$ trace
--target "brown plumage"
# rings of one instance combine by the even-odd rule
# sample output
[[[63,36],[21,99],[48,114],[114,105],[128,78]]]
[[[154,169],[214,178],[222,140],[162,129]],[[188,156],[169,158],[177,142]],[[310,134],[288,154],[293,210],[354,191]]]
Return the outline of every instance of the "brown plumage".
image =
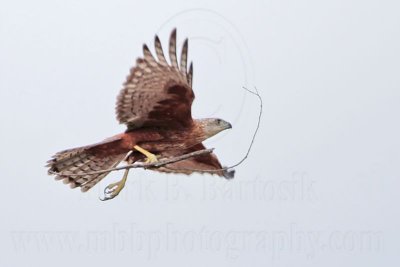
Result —
[[[127,131],[110,138],[100,143],[59,152],[54,155],[48,164],[50,174],[56,174],[56,180],[62,180],[73,188],[80,187],[82,191],[87,191],[107,175],[109,173],[97,174],[84,174],[90,172],[107,169],[115,166],[125,159],[128,152],[133,151],[129,158],[129,162],[144,160],[145,156],[134,149],[136,145],[161,157],[168,157],[177,156],[205,148],[201,142],[223,130],[231,128],[229,123],[220,119],[204,119],[196,120],[192,119],[191,108],[194,97],[192,87],[193,67],[192,62],[187,70],[188,39],[184,40],[179,66],[176,51],[176,30],[172,30],[168,52],[170,60],[170,65],[166,59],[159,38],[155,36],[155,49],[157,60],[152,54],[147,46],[143,46],[143,57],[137,59],[136,66],[132,68],[117,99],[116,110],[118,121],[127,125]],[[167,165],[162,168],[152,170],[158,171],[190,174],[194,172],[207,172],[207,170],[217,170],[222,168],[215,154],[208,154]],[[212,172],[208,172],[229,178],[233,178],[233,172],[221,171]],[[71,176],[67,174],[83,174],[83,176]]]

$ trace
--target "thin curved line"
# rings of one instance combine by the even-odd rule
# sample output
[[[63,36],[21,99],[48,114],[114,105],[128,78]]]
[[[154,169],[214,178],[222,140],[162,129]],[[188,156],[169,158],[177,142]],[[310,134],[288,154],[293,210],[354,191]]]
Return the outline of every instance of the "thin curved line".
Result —
[[[255,139],[260,127],[263,109],[263,102],[257,88],[255,87],[256,92],[254,92],[250,90],[243,86],[243,90],[244,89],[254,95],[257,96],[260,102],[260,110],[259,112],[257,125],[252,137],[250,144],[246,153],[244,157],[238,162],[237,163],[230,166],[218,169],[209,170],[197,169],[176,169],[164,166],[164,168],[165,168],[176,171],[185,171],[206,172],[215,172],[226,171],[238,166],[244,162],[248,157],[253,146]]]
[[[167,24],[171,22],[174,19],[186,13],[198,11],[209,13],[213,14],[222,19],[229,25],[230,25],[240,39],[241,42],[247,52],[247,54],[250,55],[249,52],[250,51],[243,37],[237,27],[230,21],[225,17],[219,13],[213,10],[205,8],[192,8],[190,9],[182,10],[169,18],[161,25],[157,31],[157,33]],[[223,25],[219,24],[226,31],[233,41],[240,55],[240,59],[244,68],[244,82],[246,86],[248,82],[248,76],[246,70],[247,68],[252,66],[252,61],[250,57],[248,57],[249,65],[247,65],[245,58],[242,51],[240,47],[235,40],[234,36],[232,35],[230,31],[226,29]],[[242,113],[244,106],[245,100],[245,96],[244,94],[238,113],[233,121],[233,123],[238,121]],[[253,71],[251,71],[252,75],[250,76],[254,76]]]

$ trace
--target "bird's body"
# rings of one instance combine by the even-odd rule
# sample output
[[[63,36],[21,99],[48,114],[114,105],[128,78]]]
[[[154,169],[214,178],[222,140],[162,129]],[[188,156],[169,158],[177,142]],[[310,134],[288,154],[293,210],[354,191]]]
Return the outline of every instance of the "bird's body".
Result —
[[[61,179],[72,187],[81,187],[81,191],[87,191],[107,175],[107,172],[96,173],[96,171],[112,168],[124,160],[131,163],[136,161],[149,160],[157,160],[156,156],[161,157],[168,157],[177,156],[204,148],[203,141],[223,130],[231,128],[229,123],[220,119],[192,119],[191,108],[194,97],[192,86],[193,68],[191,63],[187,71],[187,60],[188,42],[186,38],[183,46],[179,65],[176,54],[176,30],[171,34],[168,52],[170,57],[170,63],[167,62],[164,56],[160,41],[156,35],[155,42],[155,48],[158,60],[154,58],[145,44],[143,47],[144,57],[137,59],[136,66],[131,71],[117,99],[116,111],[118,120],[128,126],[126,132],[113,136],[95,144],[66,150],[56,153],[48,163],[50,174],[55,174],[57,181]],[[181,173],[189,174],[195,172],[209,172],[229,178],[233,177],[233,173],[223,170],[217,158],[213,153],[170,164],[161,168],[151,169],[157,171]],[[123,177],[126,179],[128,171]]]
[[[92,148],[97,148],[99,154],[109,155],[126,154],[136,145],[137,145],[154,154],[157,154],[182,150],[185,150],[207,139],[203,126],[200,120],[198,121],[194,120],[194,123],[188,127],[181,128],[155,127],[145,127],[131,130],[111,137],[104,140],[103,142],[91,145]]]

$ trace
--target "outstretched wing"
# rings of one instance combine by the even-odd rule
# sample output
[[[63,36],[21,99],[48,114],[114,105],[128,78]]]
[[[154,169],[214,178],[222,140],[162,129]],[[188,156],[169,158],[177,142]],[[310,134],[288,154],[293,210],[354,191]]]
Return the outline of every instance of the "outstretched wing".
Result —
[[[136,66],[132,68],[122,89],[117,99],[116,111],[119,122],[127,125],[129,130],[144,126],[170,126],[174,127],[181,126],[185,127],[191,125],[192,121],[191,112],[191,106],[194,98],[194,94],[191,87],[193,68],[191,63],[188,71],[187,68],[188,39],[184,41],[179,66],[176,53],[176,28],[170,34],[169,49],[170,64],[166,61],[159,38],[155,36],[155,49],[158,60],[155,59],[146,45],[143,45],[144,58],[137,58]]]
[[[163,167],[150,169],[156,171],[172,173],[176,173],[191,174],[196,172],[201,173],[206,173],[215,174],[230,179],[234,177],[235,170],[220,170],[223,168],[219,161],[217,157],[214,153],[202,155],[166,165]],[[167,152],[161,153],[161,157],[166,157],[168,158],[185,154],[200,150],[205,149],[205,146],[201,143],[183,151]]]

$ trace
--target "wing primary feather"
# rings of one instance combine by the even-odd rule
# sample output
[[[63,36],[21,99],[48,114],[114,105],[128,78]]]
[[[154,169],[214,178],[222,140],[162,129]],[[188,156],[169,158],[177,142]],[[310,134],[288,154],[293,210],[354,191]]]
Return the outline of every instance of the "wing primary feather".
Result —
[[[181,53],[181,59],[180,68],[181,72],[185,77],[187,74],[187,64],[188,46],[188,39],[186,38],[183,45]]]
[[[154,58],[147,45],[145,43],[143,46],[143,52],[145,60],[150,64],[154,66],[155,65],[157,64]]]
[[[156,34],[155,39],[155,48],[158,60],[160,61],[160,64],[165,65],[167,65],[167,62],[164,55],[161,43],[159,38]]]
[[[155,34],[154,41],[155,50],[151,51],[148,46],[144,43],[142,56],[137,60],[117,98],[116,109],[117,119],[128,126],[128,132],[141,127],[160,126],[169,125],[171,121],[179,125],[186,126],[192,123],[191,112],[191,108],[194,97],[193,91],[191,87],[192,82],[193,68],[192,64],[188,60],[188,40],[183,40],[182,46],[177,53],[176,34],[176,28],[170,36],[168,52],[163,50],[159,37]],[[175,110],[179,108],[179,112]]]
[[[169,49],[169,53],[171,64],[174,68],[179,69],[177,61],[176,52],[176,29],[174,29],[171,34],[170,36]]]
[[[193,62],[191,62],[189,68],[187,79],[189,85],[192,87],[193,70]]]

